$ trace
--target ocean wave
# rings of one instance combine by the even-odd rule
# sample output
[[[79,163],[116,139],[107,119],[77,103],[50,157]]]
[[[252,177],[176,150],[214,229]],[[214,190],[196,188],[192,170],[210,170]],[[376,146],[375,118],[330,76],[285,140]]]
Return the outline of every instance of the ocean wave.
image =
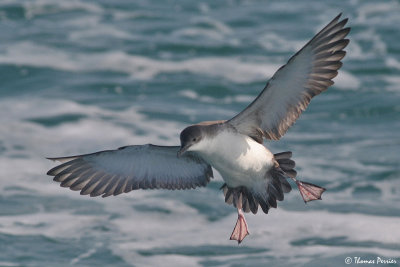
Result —
[[[271,76],[278,67],[278,65],[270,65],[257,63],[245,62],[236,58],[209,57],[189,59],[180,61],[157,60],[142,56],[128,54],[121,51],[112,51],[101,53],[82,54],[78,53],[69,53],[65,51],[35,44],[30,42],[22,42],[11,47],[7,47],[5,53],[0,56],[0,63],[52,68],[67,71],[87,71],[85,72],[105,70],[121,72],[129,74],[134,78],[147,80],[152,78],[161,73],[166,73],[189,72],[225,78],[234,82],[243,83],[251,82],[257,80],[264,80],[266,76]]]
[[[25,16],[27,19],[31,19],[37,16],[69,11],[84,11],[92,13],[103,13],[104,9],[100,5],[93,3],[76,0],[66,1],[39,0],[41,1],[24,1],[22,4],[25,10]]]
[[[268,32],[270,33],[265,33],[259,36],[257,39],[258,44],[266,50],[266,51],[271,52],[291,52],[300,50],[305,44],[306,42],[302,40],[301,41],[297,40],[295,41],[291,40],[289,41],[281,36],[273,32]]]
[[[148,265],[158,264],[161,260],[164,264],[183,263],[201,264],[205,252],[208,259],[225,264],[234,262],[244,263],[249,261],[249,254],[253,255],[258,263],[264,258],[284,258],[285,262],[291,263],[308,262],[320,254],[320,259],[329,256],[356,253],[374,253],[386,257],[394,257],[398,249],[398,241],[400,236],[396,230],[400,222],[399,217],[374,216],[362,214],[346,213],[342,214],[313,210],[309,207],[299,211],[287,211],[283,209],[272,210],[269,214],[246,215],[251,234],[237,251],[227,240],[237,218],[235,212],[217,221],[211,222],[205,219],[205,215],[196,211],[173,197],[151,196],[143,191],[137,191],[130,194],[108,199],[99,199],[87,198],[79,203],[84,206],[91,202],[101,205],[104,210],[95,214],[75,213],[77,207],[63,208],[56,212],[40,212],[18,216],[2,216],[1,233],[21,236],[28,235],[32,236],[40,235],[51,239],[58,238],[65,240],[72,239],[79,240],[92,239],[87,248],[74,258],[71,258],[71,263],[78,263],[87,255],[95,253],[98,247],[105,246],[126,262]],[[144,203],[170,209],[172,213],[142,212],[138,214],[131,206]],[[213,252],[204,249],[213,246]],[[105,231],[97,230],[103,228],[110,229]],[[196,191],[193,195],[203,193]],[[71,195],[78,193],[69,191]],[[222,197],[218,200],[223,202]],[[373,244],[367,246],[362,244]]]
[[[183,90],[179,92],[179,95],[183,96],[189,99],[191,99],[205,103],[222,103],[226,104],[237,103],[245,103],[249,104],[254,100],[254,96],[245,95],[241,95],[227,96],[222,98],[217,98],[198,94],[196,91],[190,90]]]
[[[6,48],[5,53],[0,55],[0,63],[49,68],[75,72],[82,71],[90,72],[97,71],[115,71],[129,74],[135,79],[140,79],[147,80],[155,78],[158,74],[165,73],[169,73],[190,72],[196,74],[207,75],[213,77],[220,77],[238,83],[247,83],[259,81],[266,81],[268,76],[270,78],[281,65],[275,64],[266,64],[246,61],[239,58],[213,57],[194,58],[180,61],[162,60],[152,59],[147,57],[129,54],[121,51],[112,51],[101,53],[79,54],[81,53],[69,53],[65,51],[35,44],[30,42],[22,42]],[[337,86],[341,88],[358,88],[359,82],[356,77],[344,71],[341,71],[341,78],[337,78]]]
[[[161,139],[164,145],[178,145],[179,141],[177,138],[182,127],[178,122],[171,121],[149,120],[134,108],[130,108],[123,111],[114,111],[102,109],[95,106],[87,106],[64,100],[33,98],[20,98],[17,105],[14,99],[0,100],[0,113],[9,115],[0,117],[0,134],[3,140],[8,140],[3,145],[5,146],[3,156],[10,157],[16,153],[23,153],[26,157],[51,156],[71,153],[76,154],[105,149],[113,149],[125,145],[134,144],[159,143]],[[52,117],[61,117],[69,114],[78,114],[77,119],[71,121],[59,122],[55,125],[49,126],[34,122],[39,119],[48,119]],[[23,147],[24,151],[15,151],[15,146]],[[108,135],[104,132],[113,133]]]
[[[359,4],[364,1],[354,1],[354,4],[360,5],[357,9],[357,15],[355,19],[358,23],[363,25],[367,24],[371,25],[393,25],[399,22],[400,22],[398,14],[400,10],[400,4],[396,1],[389,1],[381,2],[367,3]]]
[[[108,23],[103,23],[101,17],[88,15],[87,16],[79,18],[66,22],[65,21],[65,25],[70,27],[74,27],[76,28],[68,33],[68,39],[76,43],[81,43],[83,39],[84,41],[90,39],[96,38],[108,38],[128,40],[134,40],[139,38],[132,33],[131,33],[118,28]],[[85,25],[85,27],[81,27],[81,25]]]
[[[384,81],[389,84],[386,86],[387,90],[395,92],[400,92],[399,83],[400,85],[400,75],[395,75],[391,76],[387,76],[383,77]],[[388,62],[388,65],[392,65],[393,67],[399,67],[400,70],[400,62]],[[393,66],[392,63],[397,64],[395,63],[399,64],[398,66]]]

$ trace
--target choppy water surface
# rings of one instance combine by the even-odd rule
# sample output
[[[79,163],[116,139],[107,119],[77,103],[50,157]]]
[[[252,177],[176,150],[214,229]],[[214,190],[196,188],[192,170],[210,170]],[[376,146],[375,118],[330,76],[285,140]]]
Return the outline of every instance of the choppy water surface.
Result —
[[[0,231],[0,266],[177,266],[342,266],[346,257],[359,257],[363,260],[394,259],[400,264],[400,114],[400,5],[398,1],[199,1],[55,1],[47,0],[17,1],[0,1]],[[322,201],[304,205],[298,192],[293,191],[269,214],[247,215],[251,235],[239,246],[228,239],[236,220],[235,210],[224,203],[220,187],[223,181],[218,174],[208,187],[191,191],[138,191],[106,199],[84,197],[75,192],[61,188],[44,173],[55,164],[43,157],[85,153],[132,144],[151,143],[176,146],[180,130],[188,124],[200,121],[229,118],[246,106],[260,91],[269,77],[318,30],[340,12],[344,12],[352,29],[348,54],[334,86],[313,100],[309,108],[281,141],[265,143],[274,152],[293,150],[300,178],[328,188]]]

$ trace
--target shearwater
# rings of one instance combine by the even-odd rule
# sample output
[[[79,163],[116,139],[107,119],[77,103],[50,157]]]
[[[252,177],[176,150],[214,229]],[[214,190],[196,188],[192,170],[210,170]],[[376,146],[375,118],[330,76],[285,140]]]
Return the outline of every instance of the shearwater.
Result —
[[[110,150],[75,156],[48,158],[63,163],[48,171],[48,175],[54,176],[54,181],[60,182],[62,187],[68,187],[85,195],[106,197],[112,195],[116,195],[138,189],[190,189],[207,185],[213,175],[212,167],[218,171],[225,182],[221,188],[225,196],[225,202],[234,206],[238,213],[238,218],[230,239],[240,242],[249,234],[247,224],[243,212],[257,213],[259,206],[265,214],[272,207],[277,208],[277,201],[284,200],[284,194],[292,190],[287,179],[292,179],[297,185],[304,202],[320,199],[325,189],[316,185],[296,180],[295,162],[291,158],[293,152],[272,153],[263,144],[264,139],[279,140],[307,107],[312,97],[321,93],[334,83],[332,79],[336,76],[346,53],[343,49],[348,45],[349,40],[345,38],[350,31],[349,27],[343,28],[349,19],[339,21],[341,14],[339,14],[273,75],[257,98],[239,114],[228,120],[202,122],[185,128],[180,135],[180,146],[135,145],[122,147],[116,150]]]

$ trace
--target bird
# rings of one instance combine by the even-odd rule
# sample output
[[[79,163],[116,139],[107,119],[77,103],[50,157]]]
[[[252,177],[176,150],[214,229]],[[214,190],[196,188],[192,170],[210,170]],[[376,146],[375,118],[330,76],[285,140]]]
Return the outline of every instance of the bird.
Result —
[[[283,201],[285,193],[291,192],[292,187],[288,181],[293,180],[297,186],[304,202],[320,200],[325,188],[296,179],[297,175],[291,151],[272,153],[263,142],[269,140],[279,140],[295,122],[309,104],[311,99],[335,83],[331,80],[338,75],[338,71],[346,54],[344,48],[350,43],[346,37],[352,28],[345,26],[349,18],[340,20],[341,12],[285,63],[278,69],[257,97],[242,111],[230,119],[214,121],[207,121],[188,126],[180,134],[180,146],[163,146],[151,144],[126,146],[113,150],[108,150],[87,154],[72,156],[47,158],[62,163],[47,172],[62,187],[67,187],[84,195],[107,197],[140,189],[167,189],[171,190],[192,189],[206,186],[213,177],[213,168],[219,172],[224,182],[221,188],[226,203],[236,208],[238,217],[230,239],[235,240],[240,244],[249,233],[244,213],[257,213],[260,208],[266,215],[271,208],[277,208],[277,201]]]

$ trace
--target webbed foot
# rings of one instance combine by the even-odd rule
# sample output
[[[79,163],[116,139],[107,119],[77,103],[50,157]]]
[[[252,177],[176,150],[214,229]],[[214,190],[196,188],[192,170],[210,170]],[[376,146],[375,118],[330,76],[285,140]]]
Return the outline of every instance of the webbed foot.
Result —
[[[299,189],[301,195],[305,203],[314,200],[321,200],[321,196],[322,194],[326,189],[322,187],[310,183],[299,181],[300,180],[295,180],[296,183]]]
[[[237,240],[238,242],[239,245],[247,235],[249,235],[247,223],[244,216],[242,209],[238,209],[238,218],[234,229],[231,235],[230,240]]]

